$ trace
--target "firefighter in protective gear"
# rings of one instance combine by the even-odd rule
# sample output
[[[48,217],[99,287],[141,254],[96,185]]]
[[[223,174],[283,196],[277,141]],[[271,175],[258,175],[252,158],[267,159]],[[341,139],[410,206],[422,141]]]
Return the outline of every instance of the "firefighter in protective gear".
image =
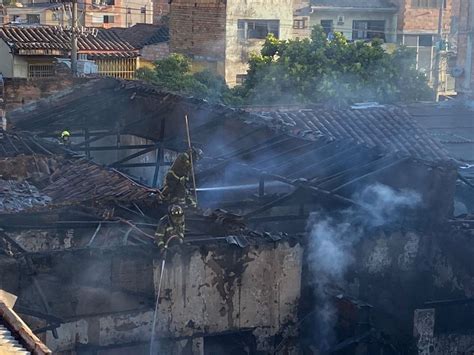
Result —
[[[69,145],[70,141],[69,142],[70,136],[70,132],[66,130],[64,130],[61,134],[60,138],[60,142],[65,145]]]
[[[192,177],[191,161],[189,152],[185,152],[179,154],[167,173],[165,177],[164,185],[162,191],[162,195],[164,200],[172,204],[189,205],[196,207],[196,202],[194,196],[189,187]],[[193,164],[202,157],[202,150],[195,148],[192,151]]]
[[[182,244],[184,240],[185,226],[185,221],[184,210],[178,205],[171,205],[168,209],[168,214],[161,218],[158,224],[155,234],[155,241],[158,247],[162,248],[166,248],[172,239],[176,239]]]

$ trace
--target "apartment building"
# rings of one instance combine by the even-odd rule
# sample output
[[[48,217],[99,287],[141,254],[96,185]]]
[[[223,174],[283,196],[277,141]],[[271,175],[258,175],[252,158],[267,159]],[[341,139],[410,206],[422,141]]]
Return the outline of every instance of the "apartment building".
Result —
[[[146,23],[151,24],[153,21],[153,2],[150,0],[121,0],[85,0],[78,3],[78,20],[79,24],[89,27],[107,28],[118,27],[130,27],[138,23]],[[20,0],[5,7],[4,23],[34,25],[46,25],[59,26],[70,25],[72,16],[70,2],[65,2],[41,0]]]
[[[234,86],[243,82],[248,68],[248,60],[252,52],[259,52],[262,45],[267,35],[271,33],[281,39],[290,39],[293,35],[293,0],[268,0],[258,1],[250,0],[245,2],[237,0],[176,0],[171,3],[170,12],[170,51],[187,55],[191,57],[195,66],[210,68],[224,77],[228,85]]]

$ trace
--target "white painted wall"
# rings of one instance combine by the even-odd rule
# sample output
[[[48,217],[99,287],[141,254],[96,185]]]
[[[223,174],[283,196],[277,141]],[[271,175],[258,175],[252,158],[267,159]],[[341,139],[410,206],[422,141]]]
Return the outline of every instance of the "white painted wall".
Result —
[[[314,12],[310,17],[310,26],[320,25],[322,20],[333,20],[334,31],[343,33],[346,38],[352,39],[353,20],[385,20],[386,42],[396,42],[397,17],[396,13],[381,12],[375,11],[369,11],[327,10],[314,10]],[[338,16],[344,16],[344,25],[338,25]]]

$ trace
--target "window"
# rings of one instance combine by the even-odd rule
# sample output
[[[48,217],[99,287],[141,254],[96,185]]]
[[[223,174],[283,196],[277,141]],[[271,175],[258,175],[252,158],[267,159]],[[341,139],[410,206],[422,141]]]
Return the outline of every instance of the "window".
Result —
[[[302,18],[304,19],[295,19],[293,22],[293,28],[296,29],[303,29],[307,28],[306,21],[306,19]]]
[[[352,39],[355,40],[368,39],[372,39],[376,38],[385,39],[385,21],[359,21],[353,20],[353,30]]]
[[[279,20],[238,20],[238,36],[240,40],[253,39],[266,39],[267,35],[271,33],[277,38],[279,38]]]
[[[324,31],[328,36],[333,30],[333,20],[321,20],[320,24]]]
[[[413,0],[411,2],[413,8],[438,8],[441,3],[441,1],[443,1],[443,7],[446,8],[446,0]]]
[[[31,78],[41,78],[50,77],[54,76],[53,64],[29,64],[28,67],[28,77]]]
[[[30,24],[39,24],[40,22],[40,15],[38,14],[28,14],[26,15],[27,19],[27,23]]]
[[[115,0],[105,0],[105,5],[107,5],[111,6],[115,5]]]
[[[432,47],[433,45],[433,36],[431,35],[419,35],[419,41],[418,45],[422,47]]]
[[[108,15],[104,15],[103,18],[103,23],[114,23],[114,16]]]
[[[92,15],[92,23],[95,24],[100,24],[104,23],[104,16],[96,15]]]
[[[245,82],[247,75],[245,74],[237,74],[236,77],[236,84],[241,85]]]

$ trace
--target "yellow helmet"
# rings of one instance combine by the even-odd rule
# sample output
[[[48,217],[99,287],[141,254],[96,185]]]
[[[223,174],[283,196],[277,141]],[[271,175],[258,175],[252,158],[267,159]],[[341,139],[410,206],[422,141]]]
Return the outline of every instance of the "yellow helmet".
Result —
[[[61,134],[61,138],[70,137],[70,132],[66,130],[64,130]]]

